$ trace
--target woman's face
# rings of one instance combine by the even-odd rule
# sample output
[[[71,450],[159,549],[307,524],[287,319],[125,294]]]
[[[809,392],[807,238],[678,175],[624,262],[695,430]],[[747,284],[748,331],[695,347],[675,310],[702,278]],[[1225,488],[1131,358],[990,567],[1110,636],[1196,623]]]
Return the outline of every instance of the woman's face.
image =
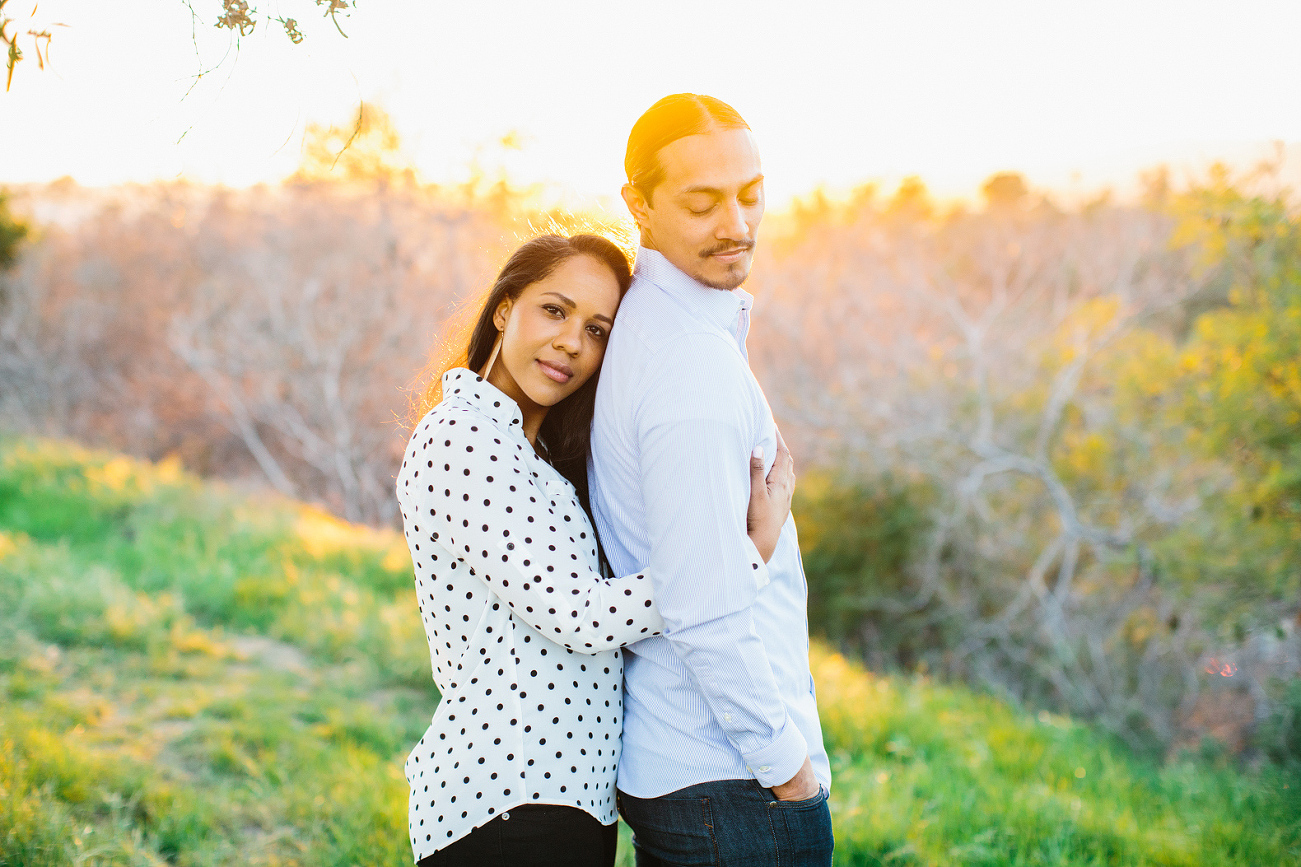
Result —
[[[503,332],[501,351],[487,379],[519,404],[525,417],[555,405],[581,387],[599,368],[620,299],[619,284],[609,267],[591,256],[580,254],[567,258],[546,277],[525,287],[517,299],[503,301],[494,313],[494,322]]]

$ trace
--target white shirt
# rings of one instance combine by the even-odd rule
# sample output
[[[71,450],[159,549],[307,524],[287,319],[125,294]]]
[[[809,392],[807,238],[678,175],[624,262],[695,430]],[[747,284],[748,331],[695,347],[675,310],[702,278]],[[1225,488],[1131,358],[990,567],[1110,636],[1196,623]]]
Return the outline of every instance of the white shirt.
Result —
[[[433,677],[443,696],[428,731],[410,754],[404,769],[410,786],[409,830],[416,861],[455,841],[502,812],[525,802],[579,807],[605,824],[615,822],[614,783],[620,748],[622,659],[618,646],[661,630],[662,623],[650,599],[650,581],[640,574],[604,580],[599,573],[594,533],[570,483],[539,456],[524,435],[517,404],[470,370],[454,369],[443,376],[443,401],[421,420],[411,436],[397,481],[397,494],[414,566],[417,599],[430,647]]]
[[[766,570],[757,567],[745,523],[751,450],[762,445],[769,468],[775,456],[775,425],[766,400],[746,361],[744,347],[751,297],[741,290],[721,291],[694,282],[655,250],[638,250],[635,279],[620,308],[605,355],[596,401],[590,476],[593,514],[607,555],[616,573],[646,568],[665,627],[662,634],[625,648],[624,748],[618,776],[618,789],[640,798],[656,797],[690,785],[718,779],[755,779],[768,788],[792,779],[808,754],[819,782],[830,788],[830,769],[821,733],[808,658],[807,592],[793,520],[789,516]]]

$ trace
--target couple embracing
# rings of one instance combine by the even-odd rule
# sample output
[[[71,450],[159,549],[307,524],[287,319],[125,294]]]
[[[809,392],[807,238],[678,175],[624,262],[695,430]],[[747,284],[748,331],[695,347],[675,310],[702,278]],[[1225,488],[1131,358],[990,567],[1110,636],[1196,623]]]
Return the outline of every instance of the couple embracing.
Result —
[[[809,667],[805,584],[790,507],[793,467],[745,354],[752,297],[739,288],[749,273],[765,196],[759,156],[750,128],[734,109],[713,97],[679,93],[656,102],[635,124],[629,136],[623,197],[641,233],[634,272],[616,245],[596,235],[544,236],[526,242],[505,264],[470,334],[464,356],[430,386],[432,409],[416,424],[396,485],[440,702],[428,731],[407,758],[410,839],[420,865],[612,865],[618,814],[632,827],[637,865],[830,865],[833,844],[827,796],[830,780]]]

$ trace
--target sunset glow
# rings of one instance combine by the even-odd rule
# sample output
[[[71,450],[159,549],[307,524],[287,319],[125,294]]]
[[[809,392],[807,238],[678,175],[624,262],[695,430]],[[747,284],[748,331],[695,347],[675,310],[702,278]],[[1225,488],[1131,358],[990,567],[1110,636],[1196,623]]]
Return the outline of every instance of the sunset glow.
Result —
[[[1019,169],[1035,185],[1068,194],[1131,183],[1139,170],[1162,162],[1194,172],[1216,157],[1245,164],[1267,153],[1270,142],[1301,143],[1301,112],[1286,108],[1301,88],[1301,6],[1290,2],[1139,4],[958,3],[750,3],[743,7],[673,2],[642,8],[584,0],[548,6],[523,2],[463,4],[363,0],[343,23],[347,40],[305,0],[279,0],[279,13],[297,16],[306,39],[294,46],[277,25],[261,26],[236,46],[226,31],[215,30],[218,0],[195,0],[196,23],[184,2],[47,0],[39,5],[38,21],[67,23],[54,31],[49,70],[40,71],[32,53],[17,67],[12,92],[0,96],[0,182],[46,181],[65,175],[91,185],[183,177],[238,186],[277,180],[294,170],[306,123],[345,123],[361,101],[378,103],[393,114],[411,158],[427,181],[463,179],[472,163],[580,200],[613,195],[622,181],[621,160],[626,132],[640,112],[664,93],[690,89],[732,101],[757,131],[774,204],[823,184],[834,190],[916,174],[941,195],[970,195],[992,171]],[[497,144],[509,134],[520,146],[510,150]]]
[[[0,111],[0,867],[173,864],[230,867],[492,863],[626,867],[666,849],[694,862],[888,864],[1301,866],[1301,48],[1301,0],[657,0],[0,0],[0,57],[22,51]]]

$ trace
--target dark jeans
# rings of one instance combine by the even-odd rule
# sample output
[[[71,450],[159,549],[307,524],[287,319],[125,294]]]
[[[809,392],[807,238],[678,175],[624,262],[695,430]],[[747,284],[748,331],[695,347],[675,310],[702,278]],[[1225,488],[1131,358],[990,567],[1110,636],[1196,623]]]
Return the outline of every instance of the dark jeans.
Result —
[[[694,785],[654,799],[641,799],[618,793],[620,814],[633,830],[637,867],[829,867],[832,859],[833,841],[831,819],[825,792],[804,801],[776,801],[771,791],[753,780],[724,780]]]
[[[448,846],[420,860],[416,867],[610,867],[614,864],[617,841],[617,822],[606,826],[586,812],[573,807],[539,804],[525,804],[510,809]]]

